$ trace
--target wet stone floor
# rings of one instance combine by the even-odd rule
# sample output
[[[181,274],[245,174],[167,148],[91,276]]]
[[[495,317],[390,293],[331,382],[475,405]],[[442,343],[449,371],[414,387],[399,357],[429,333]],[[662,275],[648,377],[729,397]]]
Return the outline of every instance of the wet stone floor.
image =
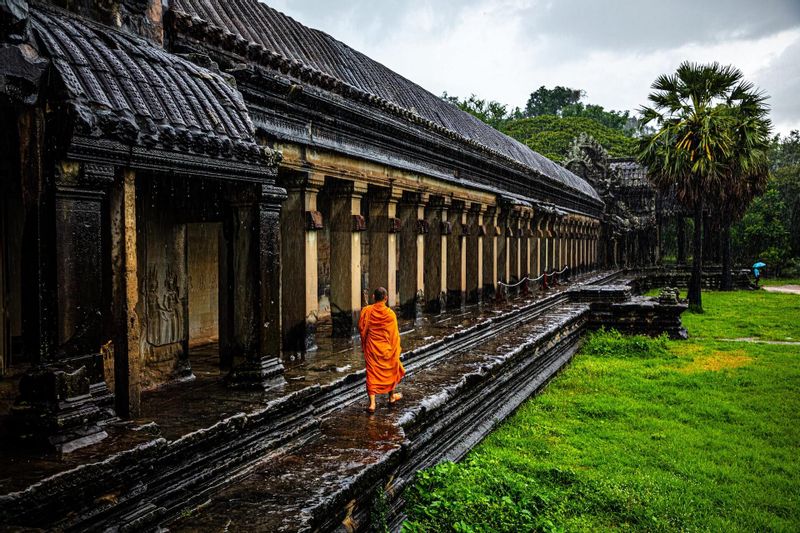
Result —
[[[224,373],[218,366],[218,348],[212,345],[189,350],[194,378],[183,382],[171,383],[143,393],[141,416],[134,421],[116,422],[105,427],[109,437],[99,443],[65,455],[40,456],[18,449],[0,449],[0,494],[20,490],[44,478],[89,462],[94,462],[157,437],[173,440],[199,429],[207,428],[226,417],[255,410],[276,399],[309,386],[329,384],[364,368],[359,339],[334,339],[330,337],[330,325],[322,322],[317,331],[318,349],[302,358],[284,353],[286,383],[266,391],[247,391],[226,389],[223,381]],[[185,521],[173,526],[188,530],[208,521],[208,530],[213,530],[234,505],[239,526],[243,530],[262,522],[265,529],[293,529],[286,519],[293,507],[299,520],[303,517],[302,509],[308,508],[361,471],[365,464],[384,459],[403,442],[403,434],[396,422],[403,412],[446,384],[460,379],[471,364],[477,364],[492,352],[503,349],[502,345],[471,351],[460,359],[451,357],[417,375],[410,371],[403,385],[406,396],[401,407],[389,408],[384,405],[376,416],[369,418],[360,402],[335,411],[335,416],[322,421],[322,437],[298,450],[260,467],[244,480],[211,502],[200,521]],[[404,352],[426,345],[460,330],[567,289],[566,285],[548,291],[514,299],[506,303],[468,307],[415,321],[401,321],[401,341]],[[332,461],[337,463],[336,469],[329,471],[324,467]],[[229,509],[218,516],[214,509]],[[470,364],[469,357],[478,358]]]
[[[320,437],[287,454],[256,465],[246,477],[240,479],[193,512],[168,526],[170,531],[295,531],[310,526],[308,522],[317,507],[331,501],[370,466],[391,459],[392,454],[398,453],[405,440],[403,428],[426,401],[434,401],[445,389],[460,382],[466,374],[476,371],[483,365],[503,357],[516,347],[539,334],[556,320],[586,311],[586,305],[565,304],[516,328],[513,334],[494,337],[474,347],[452,353],[420,372],[414,372],[413,363],[400,388],[405,396],[398,405],[389,405],[384,395],[375,414],[366,413],[366,402],[357,402],[337,410],[322,421]]]

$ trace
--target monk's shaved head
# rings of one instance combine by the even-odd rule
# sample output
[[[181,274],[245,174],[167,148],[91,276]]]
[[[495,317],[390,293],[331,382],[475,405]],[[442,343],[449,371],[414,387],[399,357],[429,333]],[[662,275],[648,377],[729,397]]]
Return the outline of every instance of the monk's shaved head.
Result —
[[[378,287],[374,292],[373,294],[374,300],[375,302],[384,301],[387,297],[388,293],[386,289],[382,287]]]

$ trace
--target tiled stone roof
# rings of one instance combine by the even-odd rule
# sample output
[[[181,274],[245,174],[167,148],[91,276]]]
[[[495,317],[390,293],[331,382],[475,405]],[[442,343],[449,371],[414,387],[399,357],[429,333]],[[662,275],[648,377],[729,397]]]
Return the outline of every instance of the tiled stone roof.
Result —
[[[377,62],[323,32],[309,28],[256,0],[172,0],[170,9],[175,16],[179,31],[187,31],[195,35],[203,32],[207,39],[252,60],[289,73],[295,77],[346,97],[374,104],[393,114],[485,150],[512,165],[520,165],[598,201],[598,194],[586,181],[519,142],[503,134]]]
[[[66,99],[74,114],[76,135],[92,138],[110,138],[128,145],[189,152],[224,159],[233,159],[255,163],[263,161],[271,155],[255,142],[254,129],[240,93],[222,76],[180,57],[170,54],[146,40],[91,22],[58,9],[37,5],[32,13],[32,25],[42,54],[49,57],[64,86]]]

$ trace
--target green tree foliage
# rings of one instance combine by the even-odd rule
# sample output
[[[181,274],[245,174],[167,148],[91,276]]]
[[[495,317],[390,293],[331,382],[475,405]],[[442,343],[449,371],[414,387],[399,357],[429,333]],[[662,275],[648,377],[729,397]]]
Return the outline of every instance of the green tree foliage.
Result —
[[[611,129],[622,131],[628,135],[632,135],[636,130],[637,120],[630,116],[630,111],[606,111],[603,106],[579,103],[566,106],[562,109],[561,117],[582,117],[589,118]]]
[[[561,86],[557,86],[552,89],[548,89],[544,86],[542,86],[531,94],[526,104],[524,112],[524,117],[533,117],[545,115],[560,115],[562,110],[567,106],[571,106],[577,104],[585,95],[585,91],[578,89],[574,89]]]
[[[504,133],[524,143],[534,150],[547,157],[556,161],[562,161],[568,152],[570,144],[575,137],[584,132],[595,138],[609,153],[613,157],[633,157],[636,152],[636,140],[591,118],[574,116],[562,117],[551,115],[544,115],[539,117],[510,120],[506,122],[503,129]]]
[[[762,185],[766,175],[764,151],[768,140],[769,122],[765,117],[764,96],[745,80],[738,69],[716,63],[704,65],[684,61],[673,74],[659,76],[652,85],[653,92],[648,96],[650,106],[641,108],[644,124],[654,124],[657,132],[641,137],[639,159],[647,167],[651,180],[661,191],[675,191],[678,200],[693,211],[695,224],[693,265],[688,294],[690,304],[696,311],[702,311],[701,289],[702,285],[702,227],[704,208],[720,217],[729,207],[728,220],[743,210],[739,207],[749,201]]]
[[[778,133],[773,139],[770,154],[770,161],[773,170],[789,166],[795,166],[800,165],[800,132],[793,130],[783,139]]]
[[[451,96],[445,91],[440,98],[456,106],[496,129],[501,130],[510,117],[508,110],[506,105],[496,101],[491,101],[479,98],[474,93],[467,98],[461,99],[456,96]]]
[[[758,259],[768,264],[768,272],[777,275],[796,276],[800,275],[800,133],[793,131],[784,138],[777,136],[773,139],[770,155],[772,173],[765,194],[754,201],[739,224],[735,225],[732,232],[733,248],[736,262],[748,266]]]

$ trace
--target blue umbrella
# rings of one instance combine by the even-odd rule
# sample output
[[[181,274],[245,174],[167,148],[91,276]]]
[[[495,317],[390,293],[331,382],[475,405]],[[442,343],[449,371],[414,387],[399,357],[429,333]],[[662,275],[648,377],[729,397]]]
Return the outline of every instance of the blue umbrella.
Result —
[[[752,268],[763,268],[767,266],[765,263],[761,262],[756,262],[753,266]]]

